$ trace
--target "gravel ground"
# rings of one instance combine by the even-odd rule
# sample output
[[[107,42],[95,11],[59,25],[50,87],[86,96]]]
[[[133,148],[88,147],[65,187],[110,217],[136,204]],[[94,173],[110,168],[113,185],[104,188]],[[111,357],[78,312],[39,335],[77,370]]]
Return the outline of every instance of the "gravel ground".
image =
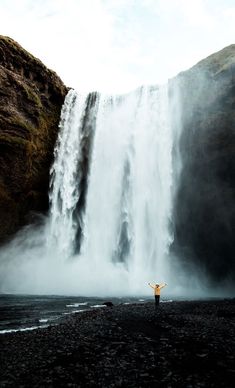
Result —
[[[121,305],[75,314],[58,325],[33,331],[0,335],[0,387],[128,387],[162,387],[175,388],[214,387],[227,388],[235,386],[235,299],[215,301],[198,301],[162,303],[156,311],[153,303]]]

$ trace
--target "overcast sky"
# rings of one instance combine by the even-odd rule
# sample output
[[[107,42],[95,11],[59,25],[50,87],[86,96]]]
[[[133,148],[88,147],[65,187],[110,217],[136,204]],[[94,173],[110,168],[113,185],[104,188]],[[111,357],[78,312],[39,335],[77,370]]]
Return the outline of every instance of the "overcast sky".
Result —
[[[16,40],[26,49],[43,61],[45,65],[56,71],[66,85],[71,86],[82,91],[98,90],[110,93],[117,93],[130,90],[142,84],[162,83],[179,72],[190,67],[203,58],[220,49],[235,42],[235,0],[0,0],[0,34],[9,36]]]

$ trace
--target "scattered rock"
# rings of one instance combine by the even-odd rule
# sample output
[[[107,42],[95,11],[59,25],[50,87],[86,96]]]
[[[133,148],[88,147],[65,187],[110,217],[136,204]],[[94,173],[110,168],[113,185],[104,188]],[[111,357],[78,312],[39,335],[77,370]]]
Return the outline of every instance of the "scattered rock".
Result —
[[[154,303],[145,303],[140,306],[133,304],[127,305],[117,305],[112,309],[97,309],[93,311],[71,316],[58,325],[32,332],[21,332],[1,335],[0,372],[0,386],[7,387],[42,387],[46,386],[71,387],[141,387],[159,386],[186,387],[210,387],[233,388],[232,382],[234,375],[234,355],[235,321],[233,314],[235,310],[235,300],[228,301],[190,302],[173,302],[165,305],[158,319],[162,325],[156,324]],[[230,313],[231,318],[215,319],[215,312],[221,309]],[[170,330],[166,331],[160,327],[168,325]],[[117,324],[122,330],[117,330]]]

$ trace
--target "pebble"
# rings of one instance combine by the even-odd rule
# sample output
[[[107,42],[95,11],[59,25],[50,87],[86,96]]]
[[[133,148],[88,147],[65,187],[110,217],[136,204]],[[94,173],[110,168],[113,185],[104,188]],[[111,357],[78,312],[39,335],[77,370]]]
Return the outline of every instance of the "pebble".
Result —
[[[0,387],[82,387],[126,387],[130,388],[160,386],[169,387],[210,387],[233,388],[231,381],[235,375],[234,362],[234,348],[231,341],[235,336],[235,303],[234,299],[222,301],[204,301],[174,302],[166,304],[159,309],[157,322],[153,303],[149,303],[126,305],[117,305],[110,308],[88,312],[70,317],[59,325],[38,331],[5,334],[0,337]],[[222,311],[219,318],[216,311]]]

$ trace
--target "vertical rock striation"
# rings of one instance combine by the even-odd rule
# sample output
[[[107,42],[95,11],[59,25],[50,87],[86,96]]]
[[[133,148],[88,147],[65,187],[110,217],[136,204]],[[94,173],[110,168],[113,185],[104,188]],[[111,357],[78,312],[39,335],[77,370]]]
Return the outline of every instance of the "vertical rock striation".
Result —
[[[0,36],[0,167],[0,240],[4,239],[9,235],[16,231],[18,227],[26,222],[27,216],[31,210],[40,211],[47,209],[48,205],[48,195],[49,169],[52,161],[54,145],[56,139],[61,108],[67,89],[57,75],[52,71],[47,69],[41,62],[26,51],[17,43],[8,37]]]

